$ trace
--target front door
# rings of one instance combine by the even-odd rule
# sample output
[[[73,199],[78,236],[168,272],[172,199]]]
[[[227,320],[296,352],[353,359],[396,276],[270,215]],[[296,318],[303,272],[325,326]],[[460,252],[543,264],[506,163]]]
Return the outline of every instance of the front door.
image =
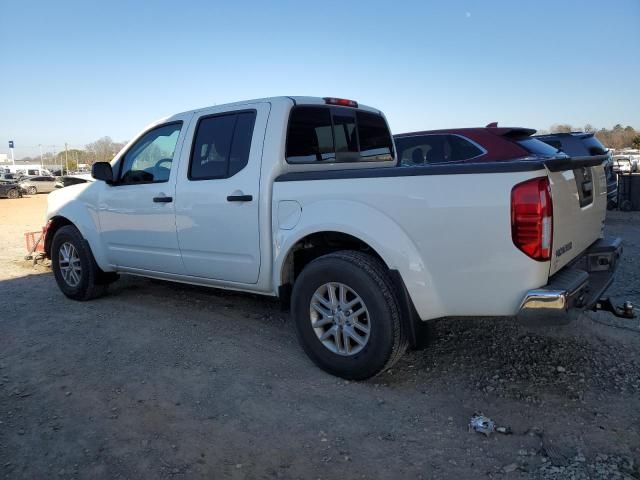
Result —
[[[194,138],[192,148],[183,150],[180,171],[181,181],[177,185],[176,220],[180,248],[187,275],[250,284],[257,282],[260,268],[260,236],[259,221],[260,199],[260,174],[263,140],[270,108],[270,103],[254,103],[240,106],[231,111],[214,108],[199,113],[197,121],[192,122],[191,132],[188,138]]]
[[[55,187],[56,181],[55,177],[40,177],[40,179],[38,187],[38,191],[42,193],[49,193],[55,190]]]
[[[102,236],[110,263],[119,267],[174,274],[185,274],[178,246],[175,223],[175,189],[177,177],[177,164],[190,114],[184,118],[152,128],[140,137],[120,158],[114,167],[114,185],[105,185],[100,194],[99,214]]]

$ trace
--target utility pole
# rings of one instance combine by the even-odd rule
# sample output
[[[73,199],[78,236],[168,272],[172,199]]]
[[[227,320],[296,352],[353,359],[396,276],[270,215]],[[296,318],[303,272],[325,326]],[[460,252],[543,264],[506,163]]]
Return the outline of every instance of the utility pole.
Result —
[[[42,144],[39,144],[40,153],[41,165],[41,169],[45,168],[44,167],[43,159]]]
[[[65,143],[65,162],[66,174],[70,173],[69,172],[68,161],[68,145],[66,141]]]

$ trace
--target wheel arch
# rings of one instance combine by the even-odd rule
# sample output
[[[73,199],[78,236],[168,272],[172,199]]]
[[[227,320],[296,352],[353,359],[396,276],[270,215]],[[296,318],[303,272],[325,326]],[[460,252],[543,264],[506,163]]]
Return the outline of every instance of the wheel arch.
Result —
[[[280,261],[276,270],[279,275],[275,283],[279,287],[288,284],[292,284],[305,266],[314,259],[326,254],[341,250],[354,250],[366,252],[380,260],[389,269],[389,266],[377,250],[368,243],[355,235],[336,229],[314,231],[301,236],[293,241]]]
[[[344,249],[364,251],[379,259],[387,269],[396,287],[404,321],[409,330],[410,344],[415,348],[424,345],[425,320],[444,316],[440,297],[427,265],[414,242],[397,222],[380,211],[360,202],[334,201],[319,201],[302,208],[302,217],[292,230],[277,229],[274,233],[274,260],[273,281],[283,305],[288,306],[295,279],[305,265],[322,254]],[[338,223],[325,212],[341,211],[341,218],[349,220]],[[329,236],[334,243],[318,249],[318,239]]]
[[[52,242],[55,235],[58,230],[64,226],[69,225],[74,225],[70,220],[63,216],[58,215],[51,218],[48,222],[46,226],[46,234],[44,240],[44,244],[45,256],[50,259],[51,255]]]
[[[102,244],[96,222],[85,210],[85,214],[72,215],[73,211],[59,211],[48,220],[46,228],[45,243],[45,255],[51,259],[51,250],[52,242],[56,232],[61,228],[68,225],[74,226],[78,230],[89,247],[94,258],[99,268],[105,272],[115,271],[109,263],[102,248]]]
[[[426,347],[429,337],[429,328],[426,322],[423,322],[417,312],[416,307],[400,272],[389,265],[375,247],[355,235],[337,230],[325,230],[313,232],[303,236],[293,243],[280,263],[278,295],[284,308],[288,308],[295,281],[305,266],[315,259],[330,253],[345,250],[361,251],[379,260],[387,270],[395,289],[400,309],[401,318],[411,347],[415,349]]]
[[[296,224],[288,228],[278,228],[278,216],[274,219],[276,224],[273,239],[274,258],[272,274],[272,283],[277,291],[295,279],[295,270],[291,271],[291,254],[302,247],[305,241],[311,237],[327,232],[349,239],[355,239],[355,243],[375,254],[389,269],[398,271],[421,317],[425,319],[438,318],[444,316],[441,299],[428,264],[429,260],[422,257],[418,243],[427,242],[429,238],[420,238],[412,239],[399,222],[374,206],[356,201],[331,199],[304,203],[301,207],[301,215]]]

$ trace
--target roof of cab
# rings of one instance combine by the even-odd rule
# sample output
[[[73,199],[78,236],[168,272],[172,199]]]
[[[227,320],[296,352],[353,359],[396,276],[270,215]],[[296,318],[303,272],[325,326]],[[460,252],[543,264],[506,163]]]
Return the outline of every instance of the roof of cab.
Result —
[[[254,103],[268,103],[287,102],[292,103],[295,105],[326,105],[325,99],[323,97],[301,96],[275,96],[256,99],[245,100],[223,104],[206,106],[195,109],[189,110],[175,114],[178,115],[189,113],[197,113],[210,108],[243,106],[242,105]],[[383,113],[379,110],[369,106],[358,103],[358,109],[365,110],[380,114]],[[352,108],[350,107],[341,107],[344,108]]]

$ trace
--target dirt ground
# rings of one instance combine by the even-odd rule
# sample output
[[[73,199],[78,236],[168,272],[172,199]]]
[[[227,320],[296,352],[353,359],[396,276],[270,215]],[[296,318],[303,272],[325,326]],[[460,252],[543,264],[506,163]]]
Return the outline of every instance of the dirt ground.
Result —
[[[48,268],[25,263],[23,232],[41,227],[46,195],[13,200],[0,199],[0,420],[0,479],[94,478],[286,478],[445,478],[640,478],[640,322],[620,320],[602,314],[583,316],[570,325],[533,329],[502,318],[435,321],[433,342],[427,350],[410,352],[390,371],[367,382],[345,382],[315,368],[298,346],[289,317],[270,299],[123,276],[106,297],[85,304],[68,300],[60,293]],[[607,231],[625,238],[626,256],[610,293],[640,303],[640,213],[611,212]],[[514,432],[489,436],[467,431],[470,416],[478,410]]]

